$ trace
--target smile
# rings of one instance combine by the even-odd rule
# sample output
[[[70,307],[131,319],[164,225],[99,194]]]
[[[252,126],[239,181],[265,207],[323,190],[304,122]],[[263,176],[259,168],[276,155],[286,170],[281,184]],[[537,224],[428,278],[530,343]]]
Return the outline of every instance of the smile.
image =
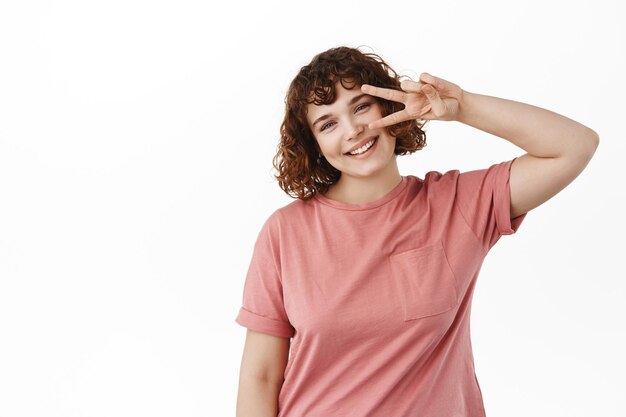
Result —
[[[356,157],[369,153],[375,146],[377,142],[378,138],[378,136],[366,144],[362,147],[356,150],[351,153],[347,153],[344,155],[348,156],[351,156]]]

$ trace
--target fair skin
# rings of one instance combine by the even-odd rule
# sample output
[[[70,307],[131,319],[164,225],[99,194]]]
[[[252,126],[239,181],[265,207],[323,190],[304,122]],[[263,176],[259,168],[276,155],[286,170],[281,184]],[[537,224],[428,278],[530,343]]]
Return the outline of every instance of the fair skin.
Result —
[[[330,164],[341,172],[341,178],[329,188],[325,196],[338,201],[353,204],[363,204],[381,198],[399,184],[402,179],[396,161],[394,152],[396,139],[389,134],[386,128],[371,128],[367,125],[382,118],[382,106],[372,97],[360,91],[360,86],[356,85],[351,89],[344,88],[341,83],[336,82],[337,100],[329,105],[308,104],[307,120],[323,155]],[[346,155],[348,151],[374,137],[379,137],[370,151],[358,157]]]
[[[599,135],[590,128],[557,113],[531,105],[510,100],[467,92],[455,84],[423,72],[418,82],[406,80],[401,83],[402,91],[366,85],[361,86],[361,92],[405,104],[405,109],[369,123],[368,129],[380,129],[393,124],[412,119],[458,121],[509,141],[527,152],[515,160],[511,167],[509,184],[511,205],[510,216],[515,218],[542,204],[562,190],[582,172],[594,154],[599,142]]]
[[[245,344],[241,362],[236,410],[236,417],[243,417],[251,416],[260,417],[277,416],[279,394],[284,381],[284,373],[288,361],[290,345],[290,338],[271,335],[247,329]]]
[[[385,133],[385,127],[410,119],[458,121],[509,141],[528,152],[514,160],[510,173],[511,219],[516,217],[540,205],[562,190],[582,172],[594,154],[599,142],[597,133],[584,125],[553,112],[535,106],[504,99],[467,92],[450,82],[423,72],[419,82],[403,81],[401,91],[364,85],[359,89],[346,90],[339,86],[337,101],[330,106],[309,107],[309,125],[322,115],[332,114],[311,128],[323,154],[331,164],[342,172],[341,180],[329,190],[334,199],[356,204],[369,201],[382,196],[401,180],[393,152],[395,140]],[[276,416],[277,401],[288,356],[289,339],[248,331],[245,356],[242,365],[237,411],[237,416]],[[379,105],[361,106],[361,101],[349,104],[349,100],[362,93],[405,104],[403,110],[383,118]],[[355,161],[343,154],[361,140],[374,135],[381,135],[379,141],[381,146],[365,158]],[[319,125],[329,122],[322,135]]]

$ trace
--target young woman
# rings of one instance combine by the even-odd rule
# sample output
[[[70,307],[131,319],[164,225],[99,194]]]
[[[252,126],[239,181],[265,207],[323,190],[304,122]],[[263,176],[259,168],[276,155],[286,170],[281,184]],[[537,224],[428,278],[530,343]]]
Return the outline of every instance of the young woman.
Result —
[[[592,157],[600,140],[593,130],[556,113],[519,102],[468,92],[453,83],[423,72],[418,81],[402,80],[378,55],[340,46],[319,54],[299,72],[289,87],[279,149],[274,161],[279,186],[296,200],[272,213],[259,231],[244,287],[243,304],[235,321],[248,329],[240,371],[237,416],[324,417],[353,416],[384,416],[479,417],[485,414],[480,388],[475,375],[469,327],[473,290],[484,258],[501,236],[515,233],[530,210],[549,200],[578,176]],[[505,139],[526,151],[524,155],[475,171],[428,172],[423,178],[399,173],[396,156],[414,153],[427,145],[423,125],[431,120],[458,121]]]

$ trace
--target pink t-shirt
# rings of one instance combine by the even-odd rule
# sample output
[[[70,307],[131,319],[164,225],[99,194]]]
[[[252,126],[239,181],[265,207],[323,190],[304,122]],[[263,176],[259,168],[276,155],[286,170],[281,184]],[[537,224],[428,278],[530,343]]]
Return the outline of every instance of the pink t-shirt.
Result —
[[[515,233],[527,214],[510,219],[509,172],[515,158],[480,170],[468,171],[428,172],[423,179],[410,175],[384,196],[366,204],[349,204],[330,199],[320,194],[308,201],[296,200],[276,210],[266,221],[258,234],[244,286],[243,303],[235,322],[249,329],[277,336],[292,337],[290,354],[278,400],[278,417],[485,417],[481,391],[475,375],[470,333],[470,316],[473,291],[484,258],[501,236]]]

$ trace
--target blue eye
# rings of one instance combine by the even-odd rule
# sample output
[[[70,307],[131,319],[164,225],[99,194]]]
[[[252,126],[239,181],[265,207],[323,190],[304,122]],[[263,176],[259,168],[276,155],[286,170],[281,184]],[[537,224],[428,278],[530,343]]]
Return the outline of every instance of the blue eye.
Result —
[[[320,131],[325,130],[329,127],[328,125],[332,124],[330,123],[335,123],[333,122],[329,122],[325,124],[324,124],[320,130]]]
[[[356,110],[358,111],[363,108],[367,108],[371,106],[371,103],[364,103],[360,105],[359,105]],[[335,122],[329,122],[325,124],[320,128],[320,131],[323,131],[329,127],[331,126],[328,126]]]

